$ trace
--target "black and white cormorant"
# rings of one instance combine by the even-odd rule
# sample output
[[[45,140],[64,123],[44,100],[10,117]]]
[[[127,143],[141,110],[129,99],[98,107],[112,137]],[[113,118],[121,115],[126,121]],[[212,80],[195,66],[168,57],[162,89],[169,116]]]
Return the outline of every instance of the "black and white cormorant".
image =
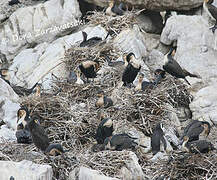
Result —
[[[104,116],[101,116],[101,121],[99,125],[98,126],[96,133],[95,138],[98,144],[103,144],[105,139],[108,137],[112,136],[113,130],[114,130],[113,127],[113,121],[109,118],[104,118]]]
[[[137,62],[136,58],[135,57],[134,53],[130,53],[127,57],[127,61],[129,61],[129,62],[123,73],[122,78],[123,84],[124,82],[123,86],[128,86],[126,85],[132,84],[135,79],[141,68],[141,64]]]
[[[105,148],[103,149],[115,150],[120,151],[124,149],[135,149],[136,146],[140,146],[144,148],[146,148],[146,146],[140,145],[133,140],[138,139],[133,137],[132,137],[127,134],[123,133],[124,134],[118,134],[114,135],[111,137],[106,138],[104,142],[104,144]]]
[[[79,68],[84,75],[87,79],[87,82],[89,78],[96,78],[97,75],[96,72],[99,68],[99,62],[97,61],[91,61],[90,60],[82,62],[79,66]]]
[[[190,86],[191,84],[187,81],[186,76],[198,78],[200,78],[200,76],[193,74],[192,74],[186,70],[182,68],[181,67],[178,63],[173,57],[173,56],[175,52],[175,48],[173,46],[168,53],[164,56],[164,62],[163,69],[168,73],[177,78],[181,78],[185,80]]]
[[[153,155],[157,154],[160,151],[167,151],[167,144],[166,140],[164,136],[164,128],[162,123],[158,123],[160,124],[157,124],[155,128],[151,137],[151,146]]]
[[[144,77],[144,74],[142,73],[141,72],[138,76],[138,83],[136,87],[135,88],[136,91],[142,90],[143,91],[146,89],[151,88],[155,85],[154,84],[153,82],[143,81]]]
[[[213,4],[212,6],[213,0],[204,0],[203,7],[203,8],[208,14],[211,19],[215,21],[215,25],[214,26],[209,29],[211,29],[214,34],[215,32],[215,31],[217,28],[217,6],[216,8]]]
[[[67,152],[69,151],[65,151],[62,146],[61,144],[55,143],[54,144],[50,144],[45,151],[45,154],[51,156],[56,156],[61,155],[66,152]]]
[[[195,120],[193,121],[184,128],[184,132],[181,138],[183,140],[184,135],[189,137],[189,142],[197,140],[199,140],[200,135],[201,136],[203,136],[207,137],[209,135],[211,127],[209,123],[205,121],[201,121]]]
[[[99,97],[99,98],[96,103],[96,105],[95,103],[96,107],[102,107],[107,108],[111,106],[113,106],[113,102],[111,98],[107,97],[103,91],[101,92],[99,92],[97,96]]]
[[[205,140],[198,140],[190,142],[189,143],[189,138],[188,136],[184,136],[183,140],[182,149],[184,151],[194,153],[207,153],[211,151],[217,149],[215,148],[214,147],[212,143]]]
[[[11,6],[17,4],[21,3],[20,2],[19,0],[12,0],[7,3]]]
[[[106,10],[106,15],[112,16],[119,15],[123,15],[125,10],[125,4],[124,6],[123,2],[119,4],[121,5],[117,6],[114,0],[111,0],[109,3],[109,5],[107,9]]]

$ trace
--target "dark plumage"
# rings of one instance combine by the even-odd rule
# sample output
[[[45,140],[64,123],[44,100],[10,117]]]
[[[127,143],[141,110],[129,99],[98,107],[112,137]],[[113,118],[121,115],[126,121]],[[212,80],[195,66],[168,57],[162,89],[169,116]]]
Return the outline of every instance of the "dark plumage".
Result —
[[[86,46],[90,47],[95,45],[101,41],[102,41],[102,38],[100,37],[93,37],[87,40],[87,33],[83,31],[82,30],[83,40],[80,44],[80,47],[85,47]]]
[[[99,125],[96,132],[95,138],[98,144],[103,144],[105,139],[108,137],[112,136],[113,130],[113,123],[111,119],[109,118],[106,118],[102,119],[102,120]]]
[[[188,136],[189,138],[189,142],[197,140],[199,140],[199,136],[202,135],[208,136],[210,132],[210,129],[211,127],[209,123],[205,121],[201,121],[195,120],[193,121],[185,127],[184,132],[181,138],[182,140],[184,136]]]
[[[122,2],[118,7],[115,3],[114,0],[110,1],[108,8],[106,10],[106,14],[111,16],[118,15],[123,15],[124,14],[124,10],[127,8],[125,6]]]
[[[134,140],[138,138],[134,138],[130,136],[129,135],[124,133],[125,134],[118,134],[114,135],[111,137],[106,138],[104,142],[105,149],[115,150],[120,151],[124,149],[135,149],[135,147],[139,144],[134,141]],[[139,145],[140,146],[146,148],[145,146]]]
[[[145,74],[140,73],[138,79],[138,83],[135,89],[136,90],[140,90],[144,91],[146,89],[151,88],[155,85],[154,84],[153,82],[143,81],[144,75]]]
[[[207,10],[208,15],[214,20],[215,20],[215,24],[214,26],[210,28],[214,34],[215,32],[215,31],[217,28],[217,6],[216,8],[213,4],[212,6],[213,0],[204,0],[203,7],[206,12]]]
[[[87,79],[88,80],[90,78],[96,78],[97,75],[96,72],[98,70],[99,66],[99,62],[93,61],[85,61],[80,64],[82,65],[79,65],[79,68],[84,75]]]
[[[12,85],[11,86],[16,93],[17,94],[20,96],[28,96],[33,93],[33,91],[38,84],[37,82],[32,88],[28,89],[20,86],[16,86]]]
[[[11,175],[10,180],[14,180],[16,179],[12,176]]]
[[[38,119],[34,118],[33,119],[29,119],[31,120],[27,122],[27,125],[29,129],[32,136],[33,142],[37,148],[38,148],[42,151],[44,152],[48,147],[49,145],[49,139],[46,133],[45,132],[43,127],[37,123]]]
[[[127,61],[129,60],[129,63],[128,64],[123,73],[122,78],[123,84],[124,82],[123,86],[127,86],[129,84],[133,83],[133,82],[135,79],[137,75],[141,68],[141,65],[134,62],[135,57],[136,56],[132,53],[130,57],[127,57],[131,59],[130,60],[128,58]]]
[[[111,106],[113,106],[113,102],[112,99],[103,94],[99,94],[99,96],[98,94],[99,98],[96,103],[96,105],[95,103],[96,107],[102,107],[107,108]]]
[[[182,146],[183,150],[188,152],[195,153],[208,153],[210,151],[215,149],[212,143],[205,140],[200,140],[189,142],[189,138],[188,136],[184,136],[183,141],[184,139]]]
[[[173,48],[171,48],[169,52],[169,53],[166,54],[164,58],[164,62],[163,69],[168,73],[177,78],[181,78],[184,79],[190,86],[190,84],[185,77],[188,76],[192,77],[201,78],[198,75],[192,74],[186,70],[181,68],[181,67],[178,63],[173,57],[172,53],[174,53],[175,49]]]
[[[164,150],[164,152],[167,148],[167,144],[165,139],[163,130],[162,127],[163,129],[163,124],[159,123],[155,128],[151,137],[151,146],[153,155],[154,155],[163,149],[160,147],[163,146]]]
[[[25,128],[26,129],[21,129],[17,130],[15,134],[17,139],[17,143],[30,144],[32,143],[32,138],[29,130]]]
[[[8,4],[11,6],[19,3],[21,2],[18,0],[11,0],[11,2],[10,0]]]
[[[64,151],[63,146],[62,148],[61,144],[50,144],[45,151],[45,154],[48,155],[53,156],[57,156],[62,154],[68,151]]]

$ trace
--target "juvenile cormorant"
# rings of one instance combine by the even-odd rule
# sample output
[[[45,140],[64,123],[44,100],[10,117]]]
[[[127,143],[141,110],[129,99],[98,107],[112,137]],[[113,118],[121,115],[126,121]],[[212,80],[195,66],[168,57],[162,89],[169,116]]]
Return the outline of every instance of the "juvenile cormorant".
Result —
[[[144,77],[144,74],[142,73],[140,73],[138,79],[138,83],[135,89],[136,91],[141,90],[143,91],[148,88],[152,88],[154,84],[153,82],[143,81]]]
[[[17,139],[17,143],[30,144],[32,143],[32,139],[31,134],[28,128],[23,128],[25,129],[18,129],[15,134]]]
[[[217,28],[217,6],[216,8],[213,4],[212,6],[213,0],[204,0],[203,7],[203,9],[207,12],[211,19],[215,20],[215,24],[214,26],[209,29],[211,29],[214,34],[215,32],[215,31]]]
[[[113,103],[112,99],[107,97],[104,93],[105,92],[99,92],[99,94],[97,95],[99,98],[97,101],[95,105],[97,106],[95,107],[102,107],[107,108],[113,105]]]
[[[177,78],[181,78],[185,80],[189,85],[191,85],[187,80],[185,77],[188,76],[197,78],[201,78],[198,75],[192,74],[186,70],[181,68],[181,67],[175,59],[174,59],[172,54],[176,51],[175,50],[174,48],[171,48],[169,52],[164,56],[164,62],[163,69],[167,72],[173,76]]]
[[[29,116],[28,117],[29,113],[28,109],[24,107],[19,109],[18,112],[19,121],[22,121],[23,126],[28,128],[31,134],[33,142],[37,148],[38,148],[44,152],[47,148],[49,145],[49,141],[48,137],[45,132],[43,128],[39,125],[38,120],[35,116],[32,120]]]
[[[209,135],[211,127],[209,123],[205,121],[201,121],[195,120],[193,122],[189,124],[185,127],[183,135],[181,139],[185,136],[188,136],[189,138],[189,142],[197,140],[199,140],[199,136],[203,136],[207,137]]]
[[[155,79],[153,83],[156,85],[160,83],[162,80],[163,79],[167,76],[165,76],[166,72],[165,71],[160,69],[156,69],[154,72],[155,76]]]
[[[11,6],[19,3],[21,2],[18,0],[11,0],[11,2],[10,0],[8,4]]]
[[[136,146],[140,146],[144,148],[146,148],[146,146],[140,145],[133,140],[138,139],[133,137],[132,137],[127,134],[123,133],[124,134],[118,134],[114,135],[111,137],[107,137],[104,142],[105,149],[114,150],[120,151],[124,149],[135,149]]]
[[[67,152],[69,151],[65,151],[61,145],[62,144],[50,144],[45,151],[45,154],[48,155],[53,156],[57,156],[62,154],[66,152]]]
[[[182,149],[185,151],[193,153],[207,153],[212,150],[216,150],[215,149],[212,143],[205,140],[200,140],[189,142],[189,138],[188,136],[184,136],[183,140],[184,140],[182,145]]]
[[[161,123],[159,123],[155,128],[151,137],[151,146],[153,155],[154,155],[160,151],[166,151],[167,149],[167,145],[164,135],[164,131],[163,124]]]
[[[106,10],[106,15],[112,16],[119,15],[123,15],[124,13],[124,5],[122,2],[118,7],[115,3],[114,0],[111,0],[109,3],[109,5],[107,9]]]
[[[97,75],[96,72],[99,68],[99,62],[97,61],[93,61],[87,60],[89,61],[85,61],[80,64],[82,65],[79,65],[79,68],[84,75],[87,79],[87,82],[89,78],[96,78]]]
[[[101,117],[101,121],[99,125],[98,126],[96,133],[95,138],[98,144],[103,144],[105,139],[108,137],[112,136],[113,130],[113,121],[109,118],[107,118]]]
[[[133,82],[135,79],[137,75],[141,68],[141,65],[140,64],[136,62],[135,57],[136,56],[132,53],[130,53],[127,57],[127,61],[129,62],[123,73],[122,78],[123,84],[124,82],[123,86],[127,86],[129,84],[133,83]]]

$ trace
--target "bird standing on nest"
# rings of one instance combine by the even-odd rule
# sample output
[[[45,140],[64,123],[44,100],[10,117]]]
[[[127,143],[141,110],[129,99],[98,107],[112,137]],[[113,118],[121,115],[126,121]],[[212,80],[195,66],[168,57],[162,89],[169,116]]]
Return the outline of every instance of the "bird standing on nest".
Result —
[[[192,74],[186,70],[182,68],[181,67],[178,63],[173,57],[175,53],[175,48],[172,47],[168,53],[164,56],[164,62],[163,69],[168,73],[177,78],[181,78],[185,80],[190,86],[191,84],[187,81],[186,76],[188,76],[198,78],[200,78],[200,76],[193,74]]]
[[[200,135],[201,136],[203,136],[207,137],[209,135],[211,127],[209,123],[205,121],[201,121],[195,120],[193,122],[189,124],[185,127],[183,135],[181,139],[183,139],[184,136],[188,136],[189,138],[188,142],[192,141],[199,140]]]
[[[143,91],[146,89],[151,88],[155,85],[154,84],[153,82],[143,81],[144,77],[144,74],[142,73],[140,73],[138,79],[138,83],[136,87],[135,88],[136,91],[142,90]]]
[[[111,98],[109,98],[105,95],[103,91],[101,92],[99,92],[97,96],[99,97],[99,98],[96,103],[96,105],[95,103],[96,107],[102,107],[107,108],[111,106],[113,106],[113,102]]]
[[[106,138],[104,142],[105,149],[104,147],[104,149],[114,150],[121,151],[124,149],[132,149],[134,150],[136,146],[140,146],[144,148],[146,148],[146,146],[140,145],[133,140],[138,139],[133,137],[132,137],[127,134],[123,133],[124,134],[118,134],[114,135],[111,137]]]
[[[216,8],[213,4],[212,6],[213,0],[204,0],[203,7],[203,8],[207,13],[211,19],[215,21],[215,25],[209,29],[213,30],[212,31],[214,35],[216,28],[217,30],[217,6]]]
[[[153,155],[157,154],[160,151],[167,151],[167,144],[166,140],[164,136],[164,128],[162,123],[158,123],[160,124],[157,124],[155,128],[151,137],[151,146]]]
[[[99,68],[99,62],[97,61],[93,61],[87,60],[89,61],[85,61],[80,64],[82,65],[79,65],[79,68],[84,75],[87,79],[87,82],[89,78],[96,78],[97,75],[96,72]]]
[[[184,136],[183,141],[184,139],[182,146],[182,150],[187,152],[196,153],[208,153],[208,152],[216,149],[211,142],[209,142],[205,140],[200,140],[189,142],[189,138],[188,136]]]
[[[105,139],[108,137],[112,136],[113,130],[113,121],[109,118],[105,118],[104,115],[101,115],[100,117],[101,121],[99,125],[98,126],[96,133],[95,138],[98,144],[103,144]]]
[[[122,1],[122,4],[121,2],[119,6],[116,5],[114,0],[110,0],[109,5],[106,10],[106,15],[113,16],[120,15],[120,16],[124,14],[124,5]]]
[[[138,63],[135,57],[134,53],[130,53],[129,55],[128,53],[127,61],[129,61],[129,62],[123,73],[122,78],[123,84],[124,82],[123,86],[128,86],[126,85],[132,84],[141,68],[141,67],[140,63]]]

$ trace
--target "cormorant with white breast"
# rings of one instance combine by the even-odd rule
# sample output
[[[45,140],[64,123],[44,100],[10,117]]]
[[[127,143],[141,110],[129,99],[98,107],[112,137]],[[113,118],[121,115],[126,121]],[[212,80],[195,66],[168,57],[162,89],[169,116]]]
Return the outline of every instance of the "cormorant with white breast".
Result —
[[[140,145],[133,140],[138,139],[133,137],[132,137],[127,134],[123,133],[124,134],[118,134],[114,135],[111,137],[106,138],[104,142],[105,149],[114,150],[120,151],[124,149],[132,149],[134,150],[136,146],[140,146],[144,148],[146,148],[146,146]]]
[[[185,80],[190,86],[191,84],[187,81],[186,76],[188,76],[198,78],[200,78],[200,76],[193,74],[192,74],[186,70],[182,68],[181,67],[178,63],[173,57],[175,52],[175,48],[173,46],[168,53],[164,56],[164,62],[163,69],[168,73],[177,78],[181,78]]]
[[[207,137],[209,135],[211,127],[209,123],[206,121],[201,121],[195,120],[193,121],[185,127],[184,132],[181,138],[182,140],[184,136],[188,136],[189,138],[189,142],[197,140],[199,140],[200,135],[201,136],[203,136]]]
[[[151,146],[153,155],[157,154],[160,151],[167,151],[167,144],[166,140],[164,136],[164,128],[162,123],[158,123],[160,124],[157,124],[155,128],[151,137]]]
[[[215,31],[217,28],[217,6],[216,8],[213,4],[212,6],[213,0],[204,0],[203,7],[203,9],[207,12],[211,19],[215,21],[215,25],[214,26],[210,28],[214,34],[215,32]]]
[[[127,62],[128,60],[129,62],[123,73],[122,78],[123,84],[124,82],[123,86],[126,86],[132,83],[133,83],[133,82],[135,79],[141,68],[141,67],[140,63],[138,63],[135,57],[134,53],[130,53],[127,58]]]
[[[116,5],[114,0],[110,0],[108,8],[106,10],[106,15],[114,16],[117,15],[123,15],[124,14],[124,10],[125,8],[123,3],[119,3],[121,4],[118,6]]]
[[[99,97],[99,98],[96,103],[96,105],[95,103],[96,107],[102,107],[107,108],[111,106],[113,106],[113,102],[111,98],[107,97],[103,91],[100,91],[97,96]]]
[[[95,138],[96,139],[98,144],[103,144],[105,139],[108,137],[112,136],[113,130],[114,130],[113,127],[113,121],[109,118],[105,118],[103,114],[101,114],[100,117],[101,121],[99,125],[98,126],[96,133]]]
[[[91,61],[90,60],[82,62],[79,66],[79,68],[84,75],[87,79],[87,82],[89,78],[96,78],[97,75],[96,72],[99,68],[99,62],[97,61]]]
[[[188,136],[184,136],[183,140],[182,149],[182,150],[193,153],[208,153],[208,152],[216,149],[211,142],[209,142],[205,140],[200,140],[189,142],[189,138]]]

